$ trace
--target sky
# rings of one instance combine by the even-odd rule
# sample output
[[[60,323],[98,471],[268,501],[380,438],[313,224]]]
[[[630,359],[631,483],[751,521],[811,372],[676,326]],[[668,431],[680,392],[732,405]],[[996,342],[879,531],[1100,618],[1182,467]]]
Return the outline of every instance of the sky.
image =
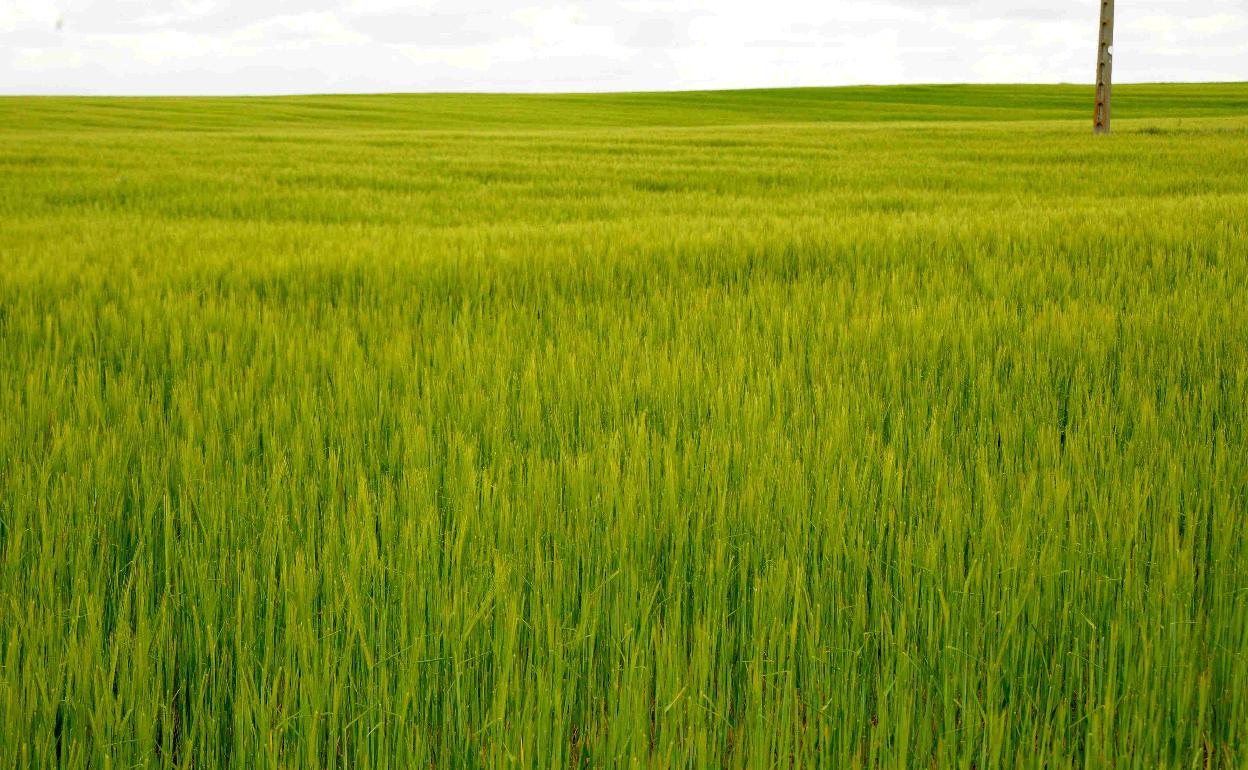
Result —
[[[248,94],[463,91],[599,91],[947,82],[1091,82],[1094,77],[1099,0],[608,0],[545,2],[541,0],[0,0],[0,94]],[[1114,74],[1117,82],[1248,80],[1248,0],[1118,0]]]

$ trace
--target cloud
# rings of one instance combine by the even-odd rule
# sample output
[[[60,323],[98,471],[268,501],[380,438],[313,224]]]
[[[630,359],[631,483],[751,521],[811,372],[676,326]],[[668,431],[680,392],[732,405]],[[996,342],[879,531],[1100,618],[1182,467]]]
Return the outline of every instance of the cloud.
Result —
[[[504,90],[534,91],[659,89],[898,82],[1090,81],[1097,9],[1085,0],[767,0],[351,0],[0,0],[0,93],[267,93],[339,91]],[[1248,79],[1248,0],[1135,0],[1119,8],[1115,74],[1122,80]]]
[[[523,26],[508,19],[500,19],[485,13],[462,14],[399,11],[366,13],[347,16],[347,23],[377,43],[469,48],[523,34]]]

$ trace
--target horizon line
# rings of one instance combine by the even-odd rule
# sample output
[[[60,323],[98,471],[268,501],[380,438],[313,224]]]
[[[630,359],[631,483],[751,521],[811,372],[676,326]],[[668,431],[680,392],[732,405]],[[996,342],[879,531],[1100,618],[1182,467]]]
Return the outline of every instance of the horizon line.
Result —
[[[522,97],[603,96],[706,94],[724,93],[872,89],[935,88],[965,87],[970,88],[1027,88],[1068,87],[1095,88],[1094,83],[1064,81],[1044,82],[983,82],[947,81],[941,82],[841,84],[835,85],[745,86],[702,88],[648,89],[560,90],[513,91],[489,89],[478,90],[354,91],[306,91],[211,93],[118,93],[84,92],[52,93],[44,92],[0,93],[0,99],[29,98],[115,99],[241,99],[386,96],[499,96]],[[1131,81],[1115,82],[1115,88],[1126,86],[1235,85],[1248,84],[1248,80],[1219,80]]]

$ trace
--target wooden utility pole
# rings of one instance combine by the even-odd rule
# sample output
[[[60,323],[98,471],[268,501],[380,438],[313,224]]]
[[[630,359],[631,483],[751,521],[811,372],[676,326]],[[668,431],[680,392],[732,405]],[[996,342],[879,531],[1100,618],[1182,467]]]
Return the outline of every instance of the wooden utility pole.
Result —
[[[1114,0],[1101,0],[1099,39],[1096,87],[1096,104],[1094,124],[1094,134],[1109,134],[1111,129],[1112,54],[1114,19]]]

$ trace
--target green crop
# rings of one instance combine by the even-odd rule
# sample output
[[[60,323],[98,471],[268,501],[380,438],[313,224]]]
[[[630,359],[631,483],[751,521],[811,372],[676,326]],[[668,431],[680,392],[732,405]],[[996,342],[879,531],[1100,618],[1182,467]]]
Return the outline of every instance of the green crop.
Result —
[[[1121,86],[1113,137],[1092,137],[1090,87],[929,87],[588,96],[403,96],[236,99],[0,99],[0,768],[1244,768],[1248,757],[1248,85]]]

